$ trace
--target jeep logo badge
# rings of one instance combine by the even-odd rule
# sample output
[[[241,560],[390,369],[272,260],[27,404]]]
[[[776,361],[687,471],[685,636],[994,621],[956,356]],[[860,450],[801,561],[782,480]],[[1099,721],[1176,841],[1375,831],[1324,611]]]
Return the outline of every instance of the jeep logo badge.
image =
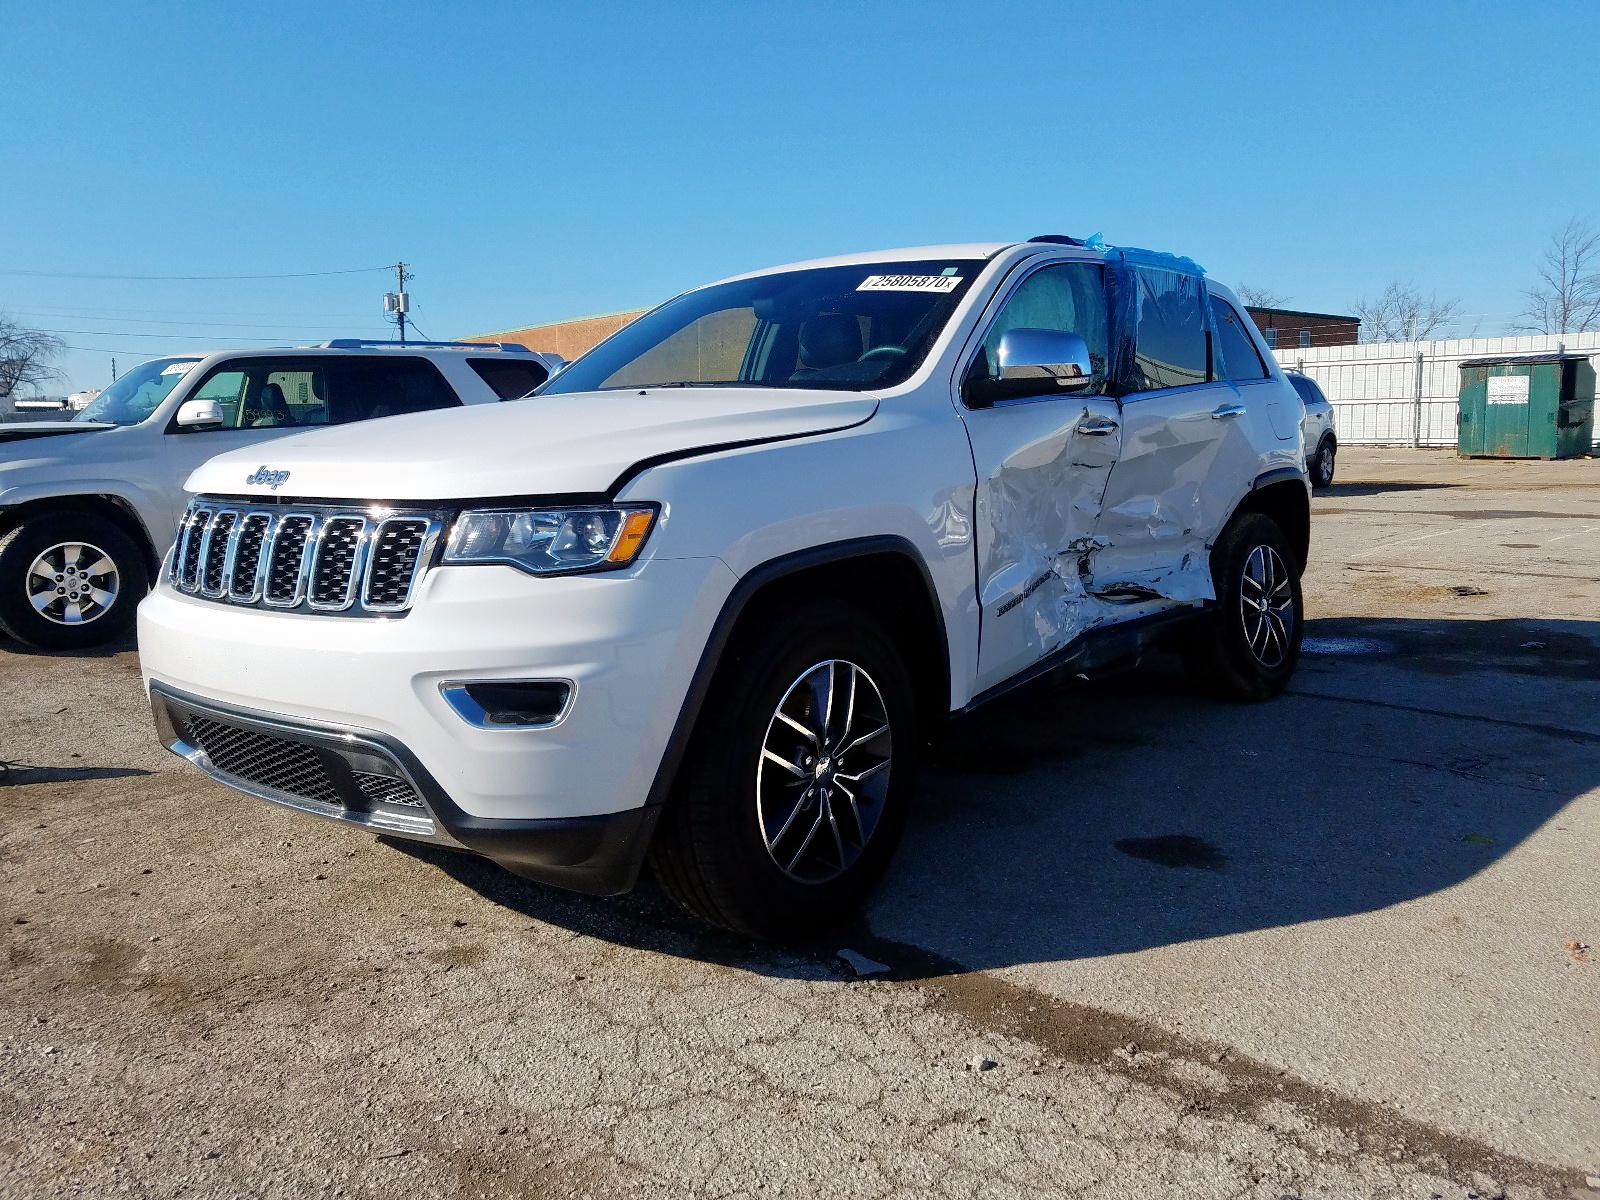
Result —
[[[286,470],[271,470],[263,465],[243,482],[247,485],[265,485],[275,490],[288,480],[290,472]]]

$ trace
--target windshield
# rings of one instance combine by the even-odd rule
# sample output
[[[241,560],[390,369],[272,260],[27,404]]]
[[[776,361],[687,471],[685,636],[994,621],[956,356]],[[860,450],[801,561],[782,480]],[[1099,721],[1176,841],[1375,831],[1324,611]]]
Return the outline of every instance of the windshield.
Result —
[[[557,394],[606,389],[729,385],[857,390],[880,389],[902,382],[916,370],[983,264],[980,260],[959,259],[876,263],[785,272],[725,283],[687,293],[642,316],[554,377],[537,394]]]
[[[199,360],[166,358],[149,361],[126,373],[107,388],[89,405],[72,417],[74,421],[134,425],[146,420],[165,399],[184,376]]]

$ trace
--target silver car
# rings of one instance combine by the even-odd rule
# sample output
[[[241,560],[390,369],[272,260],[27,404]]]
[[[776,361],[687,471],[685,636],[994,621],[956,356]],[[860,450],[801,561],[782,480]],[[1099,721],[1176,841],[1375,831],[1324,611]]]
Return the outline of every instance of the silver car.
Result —
[[[1331,486],[1334,477],[1337,446],[1334,413],[1330,403],[1314,380],[1298,372],[1286,371],[1285,375],[1300,396],[1305,410],[1302,425],[1307,471],[1314,488],[1325,489]]]
[[[197,466],[223,451],[253,446],[297,432],[443,407],[492,403],[525,395],[560,365],[562,359],[515,344],[385,343],[339,340],[312,347],[259,349],[157,359],[126,373],[70,420],[0,425],[0,633],[42,649],[78,649],[117,637],[130,627],[188,500],[182,483]]]

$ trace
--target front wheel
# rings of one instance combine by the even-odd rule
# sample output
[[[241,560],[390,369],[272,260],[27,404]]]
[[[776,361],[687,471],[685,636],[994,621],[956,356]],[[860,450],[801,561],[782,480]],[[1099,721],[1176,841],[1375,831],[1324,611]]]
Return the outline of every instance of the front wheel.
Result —
[[[910,678],[892,641],[873,616],[845,602],[824,600],[767,614],[736,639],[710,693],[652,852],[652,866],[663,887],[680,905],[707,922],[750,936],[781,939],[812,936],[851,913],[870,892],[888,865],[905,819],[917,736]]]
[[[1212,551],[1211,562],[1216,601],[1187,640],[1184,657],[1188,672],[1202,686],[1223,698],[1258,701],[1271,698],[1283,689],[1296,668],[1303,633],[1302,598],[1299,575],[1289,543],[1277,523],[1260,513],[1238,515],[1224,531]]]
[[[81,649],[119,637],[131,627],[137,606],[149,587],[145,557],[136,543],[114,523],[98,514],[70,512],[34,515],[0,538],[0,628],[20,641],[45,650]]]

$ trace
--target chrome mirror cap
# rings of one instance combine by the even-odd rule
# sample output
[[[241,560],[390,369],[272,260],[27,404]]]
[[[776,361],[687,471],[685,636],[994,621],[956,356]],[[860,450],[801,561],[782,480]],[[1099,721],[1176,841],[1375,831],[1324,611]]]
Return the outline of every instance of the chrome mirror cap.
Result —
[[[180,405],[175,417],[175,424],[181,428],[203,428],[221,426],[224,422],[224,415],[218,402],[211,399],[191,399]]]
[[[998,379],[1009,384],[1037,383],[1056,391],[1078,391],[1090,386],[1093,373],[1087,344],[1081,336],[1073,332],[1032,328],[1012,328],[1002,335],[997,352]]]

